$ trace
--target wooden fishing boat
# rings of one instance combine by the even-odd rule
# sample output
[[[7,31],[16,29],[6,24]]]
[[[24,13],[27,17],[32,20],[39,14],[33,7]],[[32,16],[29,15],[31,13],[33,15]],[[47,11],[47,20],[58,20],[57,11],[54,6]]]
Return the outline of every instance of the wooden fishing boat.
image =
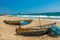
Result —
[[[49,28],[51,25],[55,25],[57,23],[53,23],[49,24],[40,26],[37,26],[25,28],[18,27],[20,28],[16,28],[16,33],[20,35],[30,36],[34,36],[41,35],[47,33]]]
[[[16,25],[20,25],[20,23],[18,22],[23,21],[28,21],[26,22],[31,23],[33,21],[30,19],[26,20],[21,20],[17,21],[13,20],[5,20],[3,21],[7,24]]]
[[[51,25],[55,25],[56,23],[56,22],[44,25],[41,25],[40,16],[40,14],[38,14],[39,16],[39,23],[40,25],[39,26],[35,26],[30,28],[31,27],[26,28],[22,28],[22,26],[20,24],[18,28],[16,28],[16,33],[20,35],[31,36],[35,36],[39,35],[37,36],[47,33],[49,28]]]

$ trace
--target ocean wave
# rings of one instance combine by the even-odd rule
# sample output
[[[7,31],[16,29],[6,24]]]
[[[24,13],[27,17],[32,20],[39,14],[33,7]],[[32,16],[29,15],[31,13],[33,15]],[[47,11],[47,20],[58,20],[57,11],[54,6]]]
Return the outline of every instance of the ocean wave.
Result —
[[[14,17],[22,17],[33,18],[40,18],[38,17],[43,18],[54,18],[52,19],[57,18],[58,18],[59,20],[60,16],[53,16],[41,15],[18,15]],[[8,16],[12,16],[14,15],[10,15]]]
[[[38,17],[43,18],[60,18],[60,16],[52,16],[40,15],[17,15],[17,17],[29,17],[27,18],[34,17],[32,18],[36,17],[34,18],[40,18]]]

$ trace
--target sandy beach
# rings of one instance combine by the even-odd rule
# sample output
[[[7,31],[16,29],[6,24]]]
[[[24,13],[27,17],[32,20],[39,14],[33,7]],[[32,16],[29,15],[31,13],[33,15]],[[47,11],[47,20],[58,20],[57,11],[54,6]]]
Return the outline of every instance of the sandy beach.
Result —
[[[10,19],[16,20],[20,20],[19,18],[15,17],[11,17],[6,15],[2,16],[0,16],[0,40],[60,40],[60,37],[57,38],[51,37],[47,35],[40,36],[32,37],[19,35],[14,35],[17,33],[15,31],[18,26],[19,25],[9,25],[4,23],[3,21],[6,20],[12,20]],[[26,27],[31,26],[36,26],[40,25],[39,22],[39,20],[34,20],[29,24],[24,26],[28,26]],[[51,20],[41,20],[41,25],[49,24],[50,23],[55,22]],[[58,23],[55,25],[60,26],[60,22],[59,21],[55,23]],[[22,21],[24,19],[22,18],[21,18]]]

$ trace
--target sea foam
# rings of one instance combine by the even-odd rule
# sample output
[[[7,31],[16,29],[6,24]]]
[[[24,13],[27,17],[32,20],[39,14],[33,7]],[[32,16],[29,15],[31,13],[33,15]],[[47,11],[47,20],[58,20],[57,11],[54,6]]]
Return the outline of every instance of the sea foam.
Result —
[[[40,18],[42,20],[51,20],[56,21],[60,21],[60,16],[53,16],[41,15],[17,15],[14,17],[20,17],[33,19],[39,19]],[[14,15],[9,15],[12,16]]]
[[[60,18],[60,16],[52,16],[40,15],[17,15],[17,17],[34,17],[32,18],[36,17],[40,18],[38,17],[43,18]]]

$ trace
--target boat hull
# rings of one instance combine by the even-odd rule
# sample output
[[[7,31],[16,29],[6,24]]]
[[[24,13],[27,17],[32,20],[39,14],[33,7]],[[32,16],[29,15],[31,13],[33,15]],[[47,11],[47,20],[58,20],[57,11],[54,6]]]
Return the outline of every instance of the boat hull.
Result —
[[[19,21],[15,21],[5,20],[3,21],[7,24],[14,25],[22,25],[18,22],[20,22],[20,19]],[[23,20],[26,21],[29,23],[33,22],[31,21],[33,20]]]
[[[19,35],[30,36],[37,36],[45,34],[48,32],[48,29],[44,30],[40,30],[34,31],[26,31],[22,32],[18,30],[22,30],[20,29],[16,29],[16,33]]]

